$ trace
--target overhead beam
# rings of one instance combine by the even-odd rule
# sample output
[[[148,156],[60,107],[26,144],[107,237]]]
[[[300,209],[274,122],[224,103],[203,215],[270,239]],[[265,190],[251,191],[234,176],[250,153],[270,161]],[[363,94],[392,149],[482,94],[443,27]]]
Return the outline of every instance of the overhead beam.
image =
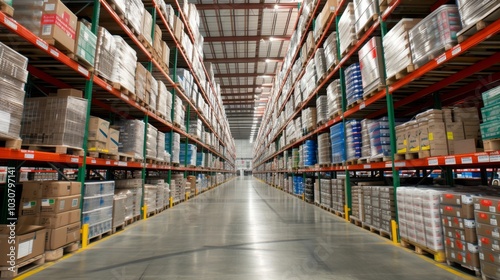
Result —
[[[195,4],[198,11],[199,10],[219,10],[224,9],[239,10],[256,9],[260,10],[265,9],[281,9],[279,10],[288,9],[286,10],[293,9],[298,9],[298,3],[284,3],[280,4],[268,3],[233,3],[229,4]]]
[[[205,43],[210,42],[248,42],[269,41],[271,42],[276,41],[287,41],[291,39],[291,36],[287,35],[277,35],[275,36],[220,36],[208,37],[204,37],[203,40]]]
[[[258,101],[252,98],[253,99],[223,99],[223,101],[224,105],[229,104],[246,104],[255,102]]]
[[[273,86],[271,85],[262,85],[253,84],[249,85],[221,85],[220,88],[223,89],[237,89],[254,88],[270,88]]]
[[[220,58],[208,59],[204,59],[204,62],[214,63],[218,64],[227,63],[245,63],[272,62],[282,62],[284,58],[280,57],[270,57],[266,58],[262,57],[254,57],[250,58]]]
[[[228,94],[221,94],[222,97],[231,96],[235,96],[233,97],[240,96],[254,95],[258,95],[260,93],[256,93],[252,92],[250,93],[244,93]],[[229,99],[222,99],[225,100],[231,100]]]
[[[249,73],[233,73],[229,74],[215,74],[215,78],[226,78],[237,77],[235,78],[242,77],[264,77],[271,78],[275,76],[275,74],[274,73],[270,74]]]

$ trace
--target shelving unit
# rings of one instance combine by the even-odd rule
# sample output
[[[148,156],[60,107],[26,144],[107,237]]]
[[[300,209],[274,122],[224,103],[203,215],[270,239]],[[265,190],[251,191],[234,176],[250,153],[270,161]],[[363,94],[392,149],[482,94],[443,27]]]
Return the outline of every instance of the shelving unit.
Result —
[[[373,36],[384,37],[388,30],[402,18],[423,18],[441,5],[445,1],[423,1],[417,4],[404,1],[382,1],[377,7],[378,16],[346,54],[340,58],[337,64],[320,77],[313,91],[307,96],[303,96],[303,102],[294,109],[290,117],[284,119],[285,107],[300,79],[306,71],[305,65],[309,62],[331,32],[338,30],[338,22],[349,1],[328,1],[326,5],[337,7],[322,29],[323,31],[314,45],[313,52],[308,57],[288,92],[284,92],[284,86],[292,67],[281,69],[281,73],[285,73],[282,79],[276,81],[259,131],[254,149],[253,173],[260,179],[273,186],[289,192],[289,188],[276,178],[285,178],[289,181],[296,176],[305,178],[306,174],[313,174],[318,180],[328,175],[329,178],[345,177],[345,192],[346,196],[343,216],[347,221],[352,211],[352,200],[351,179],[359,180],[361,174],[369,180],[387,179],[394,188],[401,186],[400,173],[408,171],[443,170],[443,176],[449,176],[454,170],[476,168],[482,169],[482,183],[487,185],[486,168],[498,167],[499,151],[466,154],[428,157],[404,160],[396,158],[395,118],[412,117],[426,109],[468,102],[476,106],[481,102],[478,94],[499,85],[498,67],[500,49],[498,43],[500,28],[500,20],[496,19],[489,23],[485,27],[446,50],[421,67],[355,103],[351,106],[347,106],[344,82],[344,71],[347,66],[358,61],[357,54],[361,47]],[[315,140],[319,134],[327,132],[334,125],[342,123],[354,119],[374,119],[384,116],[388,117],[390,127],[392,155],[362,162],[350,161],[337,164],[294,168],[287,161],[293,150],[311,139]],[[342,110],[333,118],[288,143],[281,141],[288,125],[296,119],[306,107],[315,107],[316,99],[334,79],[340,79],[343,103]],[[315,18],[323,7],[322,1],[316,1],[311,19]],[[299,50],[313,25],[308,25],[297,48]],[[299,58],[297,52],[291,58],[289,65]],[[453,185],[453,177],[446,177],[447,185]],[[393,198],[397,204],[396,191]]]

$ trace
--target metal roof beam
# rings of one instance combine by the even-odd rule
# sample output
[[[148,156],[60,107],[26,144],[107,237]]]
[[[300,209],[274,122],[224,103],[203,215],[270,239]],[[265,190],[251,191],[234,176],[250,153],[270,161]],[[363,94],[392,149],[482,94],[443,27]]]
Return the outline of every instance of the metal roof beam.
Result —
[[[233,73],[229,74],[215,74],[215,77],[218,78],[229,78],[236,77],[234,78],[243,77],[256,77],[267,78],[271,78],[275,76],[275,74],[273,73],[269,74],[251,73]]]
[[[211,10],[230,9],[235,10],[260,9],[258,10],[265,9],[274,9],[278,10],[287,9],[285,10],[294,9],[298,9],[298,3],[277,3],[279,4],[271,3],[230,3],[226,4],[195,4],[198,11],[199,10]]]
[[[269,58],[261,57],[247,57],[245,58],[222,58],[204,59],[204,62],[217,63],[248,63],[267,62],[282,62],[284,58],[280,57],[267,57]]]
[[[232,36],[204,37],[203,40],[205,43],[210,42],[248,42],[269,41],[287,41],[291,39],[291,36],[285,35],[278,35],[274,36]]]

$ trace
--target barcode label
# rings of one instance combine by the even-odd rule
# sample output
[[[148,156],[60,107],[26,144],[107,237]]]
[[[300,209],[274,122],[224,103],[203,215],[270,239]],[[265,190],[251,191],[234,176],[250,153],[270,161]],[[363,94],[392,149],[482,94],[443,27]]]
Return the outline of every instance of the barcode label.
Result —
[[[50,35],[52,30],[52,25],[43,25],[42,28],[42,35]]]

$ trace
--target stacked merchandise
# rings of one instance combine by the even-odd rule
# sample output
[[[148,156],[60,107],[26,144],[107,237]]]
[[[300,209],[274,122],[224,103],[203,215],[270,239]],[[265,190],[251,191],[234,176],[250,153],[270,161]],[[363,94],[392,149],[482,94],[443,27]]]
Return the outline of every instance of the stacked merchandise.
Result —
[[[331,148],[329,134],[327,133],[323,133],[318,135],[318,163],[321,165],[331,164]]]
[[[368,128],[373,121],[374,120],[364,119],[361,122],[361,137],[362,141],[361,148],[361,158],[368,158],[371,156],[371,152],[370,139]]]
[[[482,97],[484,106],[481,110],[482,118],[483,122],[480,126],[481,134],[483,140],[485,144],[489,143],[488,140],[493,139],[500,138],[500,127],[498,124],[500,109],[500,87],[497,87],[483,93],[482,92]],[[485,145],[485,150],[493,150],[493,148]]]
[[[87,111],[87,99],[69,96],[67,97],[51,97],[31,98],[26,100],[24,110],[22,122],[21,136],[23,140],[23,144],[46,145],[59,145],[77,148],[83,147],[83,139],[85,132],[85,126]]]
[[[206,153],[201,152],[197,152],[196,162],[196,166],[201,167],[205,167],[205,155]]]
[[[198,176],[197,180],[199,183],[199,192],[202,191],[204,191],[208,189],[208,183],[207,176],[204,174],[199,174],[196,176]]]
[[[363,193],[363,189],[362,187],[359,183],[358,185],[352,185],[351,187],[352,199],[352,213],[350,217],[351,217],[359,221],[363,221],[365,220],[364,213],[364,206]]]
[[[483,19],[485,15],[489,15],[491,10],[492,11],[498,8],[499,1],[486,1],[479,3],[472,2],[463,0],[458,0],[457,2],[461,20],[463,26],[465,30],[474,25],[478,22]]]
[[[345,195],[345,181],[342,179],[332,179],[331,182],[332,195],[331,196],[332,205],[331,209],[338,212],[344,213]]]
[[[115,181],[97,181],[95,182],[85,182],[83,195],[82,220],[82,224],[89,224],[89,239],[110,231],[112,228],[113,206],[113,199],[115,187]]]
[[[346,160],[354,160],[360,158],[361,156],[362,139],[361,138],[361,125],[360,121],[356,120],[351,120],[346,122],[345,134],[346,136]]]
[[[316,65],[314,60],[310,60],[306,67],[304,76],[303,76],[301,80],[302,100],[306,100],[314,90],[316,86],[316,84],[319,78],[316,73],[316,67],[322,66],[320,65]]]
[[[368,133],[370,144],[370,150],[371,148],[370,156],[373,158],[382,157],[391,155],[390,138],[389,122],[387,117],[380,118],[382,119],[367,122]]]
[[[328,70],[339,62],[337,57],[338,55],[337,48],[337,33],[332,31],[323,44],[325,59],[325,64],[326,70]]]
[[[180,134],[173,132],[171,133],[166,133],[165,136],[165,145],[168,152],[170,153],[171,157],[171,162],[179,164],[180,162],[179,153],[180,155]]]
[[[421,19],[414,19],[402,18],[383,38],[383,42],[384,54],[387,77],[389,79],[396,77],[396,74],[400,72],[411,72],[413,69],[411,48],[410,47],[409,36],[408,31],[416,25]]]
[[[165,85],[162,81],[158,81],[158,86],[159,86],[158,90],[157,103],[156,101],[157,108],[156,106],[157,114],[159,115],[168,121],[171,121],[171,103],[172,103],[171,99],[172,95],[168,91]]]
[[[344,125],[343,123],[339,123],[330,127],[330,138],[332,154],[332,163],[336,164],[338,163],[342,163],[346,161],[345,136]]]
[[[124,179],[122,180],[116,180],[115,183],[116,190],[115,194],[125,194],[128,196],[132,196],[132,208],[131,212],[132,216],[130,218],[134,217],[138,217],[141,213],[141,207],[142,191],[143,179]],[[127,213],[126,220],[130,219],[129,218]],[[126,211],[129,211],[128,207]]]
[[[316,180],[314,184],[313,197],[314,195],[314,204],[316,205],[320,205],[321,202],[320,197],[320,180]],[[284,186],[282,183],[280,186]],[[284,175],[279,174],[282,176]]]
[[[298,166],[299,168],[303,168],[304,166],[304,147],[305,145],[304,144],[299,146],[299,161]]]
[[[90,24],[83,21],[79,21],[77,29],[75,49],[74,51],[76,56],[81,61],[85,62],[87,65],[94,66],[95,60],[97,41],[97,37],[90,29]]]
[[[293,93],[293,98],[294,110],[298,109],[301,105],[303,100],[302,94],[303,94],[301,90],[301,86],[302,80],[301,80],[298,85],[295,89]]]
[[[440,196],[440,210],[443,223],[443,228],[445,239],[445,245],[446,257],[449,262],[457,263],[466,268],[480,272],[480,267],[478,245],[478,238],[475,229],[474,211],[473,196],[469,194],[457,192],[446,192]]]
[[[14,18],[18,23],[22,25],[27,29],[34,33],[35,35],[39,35],[41,27],[42,19],[43,12],[44,0],[16,0],[11,3],[13,8],[15,9]]]
[[[129,190],[125,189],[119,189],[115,184],[115,193],[114,198],[115,198],[123,196],[125,197],[125,201],[123,206],[124,208],[124,214],[123,221],[127,221],[133,218],[134,216],[134,197],[133,193]],[[114,213],[113,217],[115,217],[115,213],[118,214],[116,211],[117,207],[115,207],[115,202],[113,208]],[[113,227],[115,224],[115,219],[113,218]]]
[[[320,179],[320,202],[321,206],[331,209],[332,207],[332,190],[331,179]]]
[[[479,243],[479,249],[480,265],[482,274],[488,278],[498,279],[500,268],[500,228],[499,230],[500,219],[498,213],[500,210],[500,200],[498,196],[493,197],[489,196],[481,197],[478,196],[473,198],[475,213],[477,238]]]
[[[97,44],[97,49],[95,63],[95,72],[101,77],[107,80],[111,80],[112,74],[113,76],[116,48],[115,37],[108,32],[105,28],[99,27],[98,31]]]
[[[327,88],[327,96],[328,112],[328,116],[331,120],[335,114],[339,114],[341,112],[342,108],[342,97],[340,85],[340,80],[337,79],[330,83],[328,87]]]
[[[184,123],[185,117],[185,108],[182,103],[181,99],[177,96],[175,96],[174,113],[175,111],[174,116],[173,123],[177,125],[183,130],[185,131],[185,121]]]
[[[327,69],[326,66],[325,50],[322,48],[318,48],[315,54],[314,59],[316,74],[316,76],[318,77],[318,81],[324,75]]]
[[[376,18],[377,14],[378,4],[378,0],[355,0],[354,3],[355,27],[356,33],[360,38],[364,33],[365,27],[373,22],[373,18]]]
[[[164,179],[157,179],[151,178],[147,179],[147,184],[149,184],[157,186],[156,197],[156,207],[155,209],[151,209],[148,207],[149,210],[162,210],[168,203],[168,195],[165,194],[169,192],[169,191]]]
[[[316,127],[317,121],[316,108],[312,107],[308,107],[310,108],[303,109],[301,113],[302,117],[301,116],[302,121],[302,125],[303,131],[302,130],[303,135],[305,135],[317,128]]]
[[[147,129],[146,144],[146,158],[149,159],[156,159],[157,157],[157,144],[158,130],[153,126],[149,124],[148,125]]]
[[[144,187],[144,205],[147,210],[147,213],[155,212],[158,206],[157,203],[157,198],[158,186],[153,184],[145,184]]]
[[[293,194],[298,195],[303,195],[304,193],[304,178],[301,176],[294,176],[293,179]]]
[[[442,224],[439,207],[440,197],[443,191],[426,188],[402,187],[397,187],[397,204],[400,233],[401,239],[406,242],[408,241],[430,249],[438,253],[434,258],[438,261],[444,261],[444,249],[442,228]]]
[[[196,163],[197,149],[196,145],[191,144],[181,143],[180,146],[180,154],[179,152],[180,165],[187,166],[196,166]]]
[[[144,132],[145,126],[144,122],[137,120],[123,120],[116,123],[116,125],[120,127],[120,142],[119,151],[122,153],[128,154],[132,156],[136,159],[143,159]]]
[[[114,128],[109,128],[108,133],[108,135],[106,143],[106,149],[109,155],[118,155],[119,147],[120,136],[119,127],[112,127]]]
[[[325,95],[321,95],[316,99],[317,119],[317,125],[320,125],[326,123],[328,120],[328,105],[327,96]]]
[[[358,52],[362,80],[363,90],[363,96],[367,96],[373,92],[382,88],[385,83],[384,70],[384,64],[382,54],[382,45],[380,37],[372,37]]]
[[[433,58],[435,58],[445,50],[457,43],[457,33],[462,28],[458,11],[458,8],[454,5],[442,5],[413,27],[409,32],[409,38],[412,54],[413,63],[418,67],[423,65]]]
[[[348,3],[347,6],[338,23],[338,32],[340,44],[340,54],[343,56],[350,48],[350,46],[354,45],[356,41],[356,37],[355,24],[356,24],[354,12],[354,7],[353,3]]]
[[[190,176],[187,176],[187,180],[189,184],[190,188],[189,191],[191,195],[196,194],[199,190],[200,192],[199,186],[197,182],[197,177],[192,175],[188,175]]]
[[[144,7],[143,1],[139,0],[127,0],[125,17],[126,17],[128,24],[129,27],[130,25],[135,32],[135,34],[141,34],[142,32],[142,25],[143,13],[145,12]],[[150,28],[149,33],[151,33],[151,29]]]
[[[150,100],[146,99],[147,104],[148,104],[150,109],[153,109],[153,111],[156,111],[158,107],[157,102],[159,98],[158,96],[159,94],[159,84],[157,80],[150,74],[147,75],[148,80],[147,84],[150,86],[146,88],[147,94],[146,92],[147,97],[148,95]]]
[[[301,137],[302,135],[303,128],[302,127],[302,119],[300,115],[296,120],[295,118],[295,135],[296,139]]]
[[[166,152],[165,145],[165,133],[159,131],[158,130],[157,135],[156,144],[157,142],[156,153],[157,151],[156,158],[157,160],[163,162],[170,162],[170,155]]]
[[[450,121],[449,114],[450,109],[443,109],[447,135],[447,139],[449,154],[455,154],[476,153],[476,145],[478,141],[480,133],[480,121],[478,111],[476,107],[463,108],[459,107],[455,107],[450,110],[454,118]],[[500,88],[492,89],[491,91],[499,90]],[[483,104],[486,104],[483,97]],[[490,98],[487,102],[493,101]]]
[[[316,141],[314,140],[306,140],[304,146],[303,156],[304,166],[308,167],[313,166],[317,163],[317,150],[318,150]]]
[[[395,219],[396,213],[394,198],[394,187],[378,186],[371,186],[371,207],[372,226],[389,234],[391,233],[391,221]]]
[[[197,139],[201,139],[201,133],[203,130],[203,124],[201,120],[197,116],[196,118],[192,119],[189,120],[189,134],[193,136]]]
[[[346,85],[346,93],[347,105],[353,104],[358,100],[362,98],[364,94],[363,88],[362,77],[359,63],[354,63],[345,69]]]
[[[297,169],[299,166],[300,157],[299,148],[293,148],[292,151],[292,169]]]
[[[147,88],[151,87],[150,86],[148,80],[148,73],[150,78],[152,76],[151,75],[141,63],[137,63],[136,67],[135,80],[135,93],[137,97],[140,101],[144,102],[147,100],[149,103],[149,95],[147,95]]]
[[[30,188],[40,183],[41,187],[37,190],[40,194],[41,189],[41,199],[40,203],[34,205],[41,205],[40,225],[47,228],[47,233],[45,250],[55,250],[63,247],[68,244],[79,241],[81,237],[80,230],[81,225],[80,214],[81,185],[79,182],[57,181],[45,181],[41,183],[37,182],[27,182],[23,183],[23,197]],[[23,211],[24,210],[27,204],[23,203]],[[29,184],[31,186],[25,187]]]
[[[17,139],[19,138],[21,130],[21,121],[23,117],[23,106],[25,94],[24,88],[27,81],[28,74],[27,69],[28,62],[27,58],[21,55],[0,42],[0,74],[2,78],[0,81],[0,114],[3,116],[9,116],[9,118],[4,117],[2,121],[0,121],[2,129],[0,129],[0,137],[4,138]]]
[[[127,202],[128,196],[125,194],[115,194],[113,197],[113,202],[112,227],[113,229],[117,229],[116,228],[124,225],[125,219],[127,215]]]
[[[171,191],[174,195],[173,199],[175,203],[185,199],[185,190],[186,180],[183,175],[184,174],[178,173],[176,174],[172,174],[172,179],[175,180],[175,185],[171,179]]]
[[[314,200],[314,182],[315,182],[314,178],[311,178],[307,177],[306,179],[305,177],[304,187],[304,191],[305,201],[309,202],[313,202]],[[277,183],[276,185],[278,185]]]
[[[141,31],[139,36],[140,40],[146,47],[151,48],[153,47],[152,31],[153,29],[153,22],[152,16],[147,10],[143,10],[142,26]]]

